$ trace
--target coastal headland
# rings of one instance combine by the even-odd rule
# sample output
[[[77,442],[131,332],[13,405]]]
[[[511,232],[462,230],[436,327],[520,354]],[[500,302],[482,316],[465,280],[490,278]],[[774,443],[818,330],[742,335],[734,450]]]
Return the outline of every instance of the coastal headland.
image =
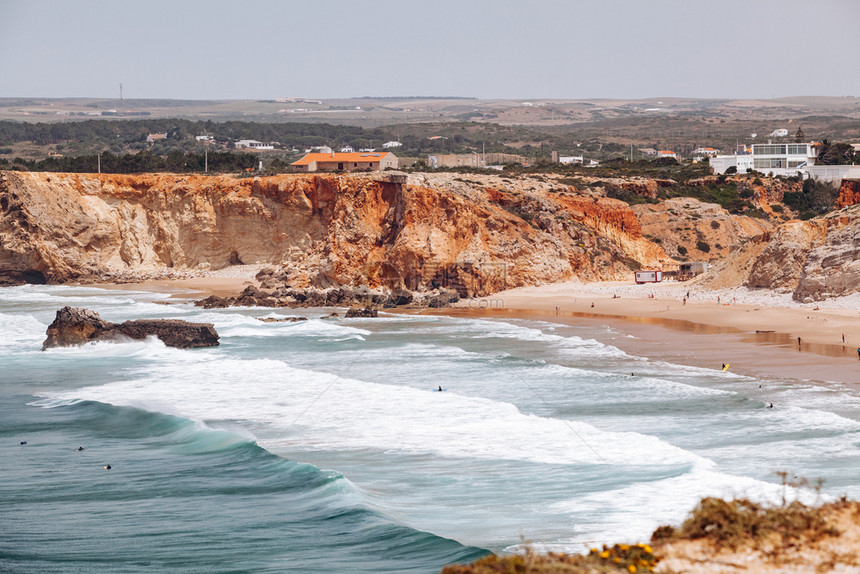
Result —
[[[860,212],[850,180],[838,200],[843,209],[807,221],[791,220],[789,209],[772,209],[791,188],[785,181],[738,176],[735,185],[748,190],[754,204],[769,209],[770,217],[752,217],[689,197],[660,200],[660,189],[671,183],[636,176],[606,182],[541,175],[427,173],[309,174],[251,177],[158,174],[125,175],[0,172],[0,239],[0,276],[6,282],[91,283],[163,289],[182,297],[190,291],[223,297],[236,296],[248,286],[261,287],[259,271],[271,270],[261,286],[295,295],[296,289],[315,294],[308,302],[343,305],[343,296],[331,297],[332,290],[373,289],[389,307],[414,308],[431,299],[421,295],[455,291],[456,308],[444,312],[539,318],[562,323],[616,323],[633,336],[613,343],[648,356],[669,348],[666,358],[777,376],[858,383],[857,349],[860,345],[858,249],[851,240],[860,229]],[[710,262],[710,271],[697,277],[638,286],[631,281],[634,269],[663,269],[669,280],[681,264],[677,254],[688,249],[688,256]],[[650,201],[632,205],[607,196],[615,189]],[[685,183],[693,189],[709,184],[698,179]],[[283,305],[308,306],[287,296]]]

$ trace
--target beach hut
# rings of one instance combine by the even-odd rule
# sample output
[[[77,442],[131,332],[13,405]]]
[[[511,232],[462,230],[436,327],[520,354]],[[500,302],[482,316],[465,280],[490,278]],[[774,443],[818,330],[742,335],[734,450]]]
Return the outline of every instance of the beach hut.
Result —
[[[641,270],[635,272],[634,276],[635,281],[637,284],[652,283],[662,282],[662,271],[658,270]]]

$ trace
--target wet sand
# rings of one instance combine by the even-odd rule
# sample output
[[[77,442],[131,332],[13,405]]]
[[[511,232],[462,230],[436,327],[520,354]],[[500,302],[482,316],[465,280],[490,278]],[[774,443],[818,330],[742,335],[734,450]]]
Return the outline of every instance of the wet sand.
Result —
[[[606,336],[597,338],[633,354],[678,363],[718,369],[727,362],[732,372],[766,378],[785,379],[803,379],[846,383],[860,387],[860,364],[857,349],[860,344],[860,314],[854,309],[831,309],[814,311],[806,308],[769,307],[761,305],[717,304],[714,296],[707,301],[696,295],[685,304],[682,300],[661,297],[660,289],[650,290],[655,296],[613,298],[608,293],[600,294],[578,292],[575,285],[549,285],[505,291],[486,298],[462,301],[457,308],[441,311],[453,315],[535,319],[563,324],[593,327],[608,326]],[[843,332],[847,343],[841,343]]]

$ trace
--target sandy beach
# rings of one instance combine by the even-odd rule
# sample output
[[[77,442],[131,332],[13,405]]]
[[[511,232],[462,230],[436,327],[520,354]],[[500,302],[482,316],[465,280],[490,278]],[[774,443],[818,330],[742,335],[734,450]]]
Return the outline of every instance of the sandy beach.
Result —
[[[605,336],[597,337],[630,353],[673,362],[718,369],[726,362],[732,372],[767,378],[805,379],[860,385],[860,362],[857,350],[860,345],[860,296],[856,295],[809,304],[797,303],[787,294],[741,288],[714,290],[700,288],[692,282],[637,285],[631,281],[591,283],[569,282],[507,290],[482,298],[463,300],[453,308],[421,311],[451,315],[535,319],[569,325],[607,327]],[[261,266],[247,265],[230,267],[193,278],[156,280],[118,285],[99,285],[108,288],[149,290],[170,293],[174,299],[197,299],[212,294],[221,296],[236,295],[249,284],[256,284],[254,277]]]
[[[860,362],[857,349],[860,345],[860,300],[856,295],[810,304],[794,303],[790,295],[740,288],[707,291],[693,284],[671,283],[637,285],[632,282],[609,282],[585,284],[570,282],[504,291],[485,298],[461,301],[455,312],[473,315],[532,318],[573,325],[607,325],[630,336],[605,340],[628,352],[685,364],[717,368],[728,362],[733,372],[765,377],[821,380],[860,385]]]

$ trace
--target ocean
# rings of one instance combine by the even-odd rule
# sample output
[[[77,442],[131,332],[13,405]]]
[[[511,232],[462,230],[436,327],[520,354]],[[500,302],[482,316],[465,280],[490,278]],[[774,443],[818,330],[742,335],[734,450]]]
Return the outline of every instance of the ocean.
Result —
[[[785,496],[811,502],[843,496],[860,499],[860,396],[848,386],[804,380],[761,379],[628,354],[612,343],[630,335],[603,325],[568,326],[533,320],[472,318],[381,313],[377,319],[323,319],[332,309],[239,308],[204,310],[157,293],[60,286],[0,288],[0,572],[357,572],[438,572],[446,563],[471,561],[490,552],[515,552],[527,543],[540,550],[581,552],[604,543],[646,541],[657,525],[680,522],[703,496],[744,496],[776,502]],[[214,323],[222,341],[217,348],[177,350],[151,340],[40,350],[47,326],[64,305],[87,307],[116,322],[141,318],[173,318]],[[784,488],[777,472],[824,483],[819,490]],[[307,316],[297,323],[264,323],[258,317]]]

